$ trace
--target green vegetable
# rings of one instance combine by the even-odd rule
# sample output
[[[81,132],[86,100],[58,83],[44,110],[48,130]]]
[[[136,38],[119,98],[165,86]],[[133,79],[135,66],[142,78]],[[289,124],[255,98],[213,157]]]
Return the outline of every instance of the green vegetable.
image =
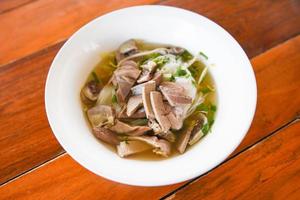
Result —
[[[172,74],[169,79],[169,81],[174,82],[175,80],[175,78]]]
[[[199,54],[205,58],[207,61],[208,58],[209,57],[202,52],[199,52]]]
[[[214,89],[208,85],[205,86],[207,87],[203,87],[199,90],[204,94],[206,94],[214,91]]]
[[[164,74],[164,81],[169,81],[174,82],[175,81],[175,77],[171,74]]]
[[[210,107],[213,112],[216,112],[217,108],[216,105],[211,105],[211,107]]]
[[[186,50],[180,55],[182,60],[185,62],[191,60],[193,57],[193,55]]]
[[[209,132],[210,128],[208,123],[204,124],[204,125],[201,130],[204,135],[205,135]]]
[[[176,71],[174,75],[176,77],[181,77],[186,75],[187,74],[186,70],[185,70],[180,67],[176,70]]]
[[[192,65],[188,67],[188,69],[190,72],[192,76],[195,80],[198,80],[199,79],[202,72],[205,67],[205,65],[199,61],[197,61],[199,60],[195,61]]]
[[[157,58],[153,59],[153,63],[154,61],[158,66],[158,68],[162,67],[163,65],[169,61],[169,58],[168,58],[164,56],[158,56],[160,57],[155,57]]]
[[[196,111],[200,111],[207,112],[209,111],[209,106],[203,103],[199,104],[196,108]]]
[[[202,103],[203,104],[198,105],[196,109],[196,111],[199,111],[206,112],[207,119],[207,123],[203,125],[202,129],[201,129],[203,133],[203,134],[207,134],[211,129],[212,126],[214,122],[215,113],[217,109],[216,105],[214,105],[210,103],[206,104]]]
[[[118,103],[118,102],[117,98],[115,94],[113,94],[112,97],[112,103]]]
[[[100,80],[97,75],[94,71],[92,71],[92,75],[94,80],[98,83],[100,83]]]
[[[148,60],[153,60],[162,54],[157,53],[153,53],[148,55],[143,56],[143,58],[141,62],[142,63],[144,63]]]

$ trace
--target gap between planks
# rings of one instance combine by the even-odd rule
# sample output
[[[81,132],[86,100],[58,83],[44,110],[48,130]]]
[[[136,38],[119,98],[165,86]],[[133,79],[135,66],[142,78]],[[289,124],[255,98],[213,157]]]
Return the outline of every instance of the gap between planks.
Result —
[[[22,8],[22,7],[30,4],[36,1],[39,1],[37,0],[30,0],[26,2],[20,4],[7,9],[4,9],[4,10],[0,12],[0,16],[1,15],[5,13],[10,12],[14,10]]]
[[[186,183],[176,189],[164,196],[159,199],[164,200],[170,200],[175,197],[176,193],[181,190],[187,187],[199,179],[207,175],[215,170],[215,169],[220,167],[227,162],[234,159],[245,152],[246,152],[253,149],[254,148],[259,144],[264,141],[273,136],[277,133],[285,129],[295,123],[299,122],[300,120],[300,116],[296,116],[295,119],[292,120],[283,125],[277,129],[273,131],[269,134],[259,140],[253,144],[246,147],[242,150],[241,151],[225,160],[218,165],[207,172],[197,177],[190,180]]]
[[[66,154],[65,150],[61,150],[63,151],[61,152],[53,157],[53,158],[50,159],[45,161],[39,165],[28,170],[23,172],[16,176],[4,182],[0,185],[0,187],[4,186],[12,182],[17,179],[22,177],[40,168],[48,164],[49,163],[53,162]]]

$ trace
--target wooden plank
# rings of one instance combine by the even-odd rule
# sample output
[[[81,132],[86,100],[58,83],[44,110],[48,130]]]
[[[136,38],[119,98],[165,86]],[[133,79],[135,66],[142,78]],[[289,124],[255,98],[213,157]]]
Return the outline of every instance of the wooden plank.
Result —
[[[299,112],[300,94],[299,89],[300,81],[297,75],[300,71],[298,64],[300,60],[299,49],[300,35],[284,44],[275,48],[253,60],[254,68],[256,72],[259,86],[259,94],[257,114],[250,132],[247,141],[243,143],[241,149],[248,145],[252,144],[259,140],[278,128],[283,124],[293,119]],[[43,185],[50,185],[54,188],[51,194],[61,196],[61,188],[63,188],[66,199],[75,197],[71,195],[77,194],[78,198],[83,198],[93,194],[96,197],[105,197],[110,194],[111,190],[127,199],[133,190],[135,197],[140,198],[144,197],[145,191],[139,188],[126,186],[121,186],[113,182],[105,181],[102,178],[92,175],[70,159],[68,155],[64,155],[52,163],[43,167],[4,186],[12,197],[17,197],[25,190],[32,196],[39,195],[43,196],[49,192],[46,188],[40,189]],[[22,158],[23,154],[17,154],[0,149],[0,172],[7,168],[12,171],[16,168],[27,170],[30,162],[26,158]],[[42,57],[46,57],[48,61],[52,59],[47,56],[42,54],[22,65],[22,67],[16,66],[7,69],[6,76],[9,77],[10,73],[17,74],[29,74],[30,70],[37,69],[38,67],[48,69],[48,66],[44,62]],[[39,147],[34,150],[28,149],[29,144],[33,142],[25,137],[20,143],[16,144],[14,135],[10,132],[0,133],[1,136],[2,146],[18,145],[27,155],[35,158],[41,151]],[[51,137],[44,133],[39,133],[45,136],[39,137],[40,143],[42,143],[50,149],[58,147],[51,143]],[[157,193],[160,195],[172,191],[173,188],[166,187],[164,191],[157,192],[153,190],[153,195]],[[7,159],[3,162],[1,157],[4,153],[9,154],[12,158],[11,160]],[[23,78],[24,83],[30,82],[33,77],[28,75]],[[3,84],[7,91],[11,91],[11,84]],[[42,110],[35,111],[36,116],[44,115]],[[43,80],[43,78],[33,78],[37,84]],[[22,100],[17,104],[23,106],[29,110]],[[23,134],[29,136],[31,129],[27,129]],[[66,182],[59,180],[73,180],[75,176],[76,181]],[[39,128],[40,132],[46,132],[50,130]],[[54,56],[56,49],[52,50],[49,54]],[[0,130],[5,130],[1,122]],[[10,184],[15,184],[19,187],[11,187]],[[46,155],[43,159],[47,160],[49,159]],[[39,89],[36,93],[43,93]],[[30,128],[35,129],[38,124]],[[12,82],[14,79],[3,82]],[[19,122],[17,117],[14,122]],[[274,116],[276,116],[274,122],[269,120],[274,120]],[[271,104],[265,107],[264,104]],[[282,106],[285,106],[284,113]],[[12,133],[17,132],[12,129]],[[281,71],[286,68],[287,71]],[[47,173],[51,170],[51,174]],[[102,188],[98,190],[94,188]],[[93,185],[97,182],[96,186]],[[276,83],[280,81],[280,84]],[[18,109],[21,109],[19,105]]]
[[[0,3],[0,14],[4,13],[5,12],[12,11],[14,9],[19,8],[33,1],[36,1],[34,0],[1,0]]]
[[[300,30],[300,1],[291,1],[287,0],[277,1],[268,0],[262,1],[252,0],[242,1],[234,0],[212,1],[184,0],[186,1],[178,0],[168,0],[161,3],[165,5],[170,5],[190,10],[206,16],[219,24],[231,33],[239,42],[245,50],[248,56],[251,57],[255,56],[280,43],[298,34]]]
[[[134,187],[113,182],[99,177],[85,169],[75,162],[67,155],[65,155],[42,167],[37,169],[34,173],[30,173],[18,180],[19,182],[13,182],[0,187],[0,199],[57,199],[116,199],[120,200],[137,199],[141,199],[145,200],[150,199],[156,199],[165,194],[165,191],[169,191],[175,189],[179,184],[175,185],[160,187]],[[64,165],[61,165],[62,161]],[[25,183],[23,181],[25,177]]]
[[[300,61],[300,36],[298,36],[293,39],[263,54],[252,59],[251,62],[254,68],[256,79],[257,79],[258,95],[257,107],[253,123],[246,137],[236,150],[234,154],[240,151],[247,146],[262,138],[265,135],[275,130],[280,127],[280,125],[286,124],[300,114],[300,77],[299,79],[300,69],[299,65]]]
[[[87,0],[83,1],[69,0],[48,0],[46,1],[36,1],[11,12],[3,13],[0,17],[1,30],[0,33],[0,44],[0,65],[14,61],[38,51],[46,47],[48,47],[67,38],[87,22],[99,16],[111,11],[125,7],[144,4],[149,4],[159,1],[157,0],[135,0],[131,1],[121,0],[115,0],[111,1],[103,0]]]
[[[67,38],[81,26],[92,19],[105,13],[122,7],[134,5],[159,2],[156,0],[137,0],[133,1],[115,0],[116,1],[92,0],[81,1],[63,0],[58,1],[52,0],[46,1],[37,1],[28,5],[24,6],[20,9],[0,15],[0,22],[1,26],[0,37],[0,66],[26,56]],[[287,1],[289,0],[278,1],[266,0],[262,2],[253,0],[241,1],[236,0],[224,1],[216,1],[212,2],[208,0],[201,1],[193,0],[184,1],[178,0],[162,2],[166,5],[177,6],[190,9],[211,18],[219,23],[236,37],[241,43],[250,57],[252,57],[294,36],[300,32],[300,3],[296,1]]]
[[[17,175],[54,157],[63,152],[63,150],[58,143],[52,133],[47,120],[44,105],[44,88],[48,69],[50,64],[61,45],[57,45],[56,47],[42,52],[33,59],[22,60],[14,65],[5,67],[0,69],[0,131],[0,184]]]
[[[300,133],[300,121],[297,122],[273,135],[217,168],[208,174],[179,191],[168,198],[173,200],[180,199],[215,199],[213,200],[233,199],[299,199],[300,195]]]

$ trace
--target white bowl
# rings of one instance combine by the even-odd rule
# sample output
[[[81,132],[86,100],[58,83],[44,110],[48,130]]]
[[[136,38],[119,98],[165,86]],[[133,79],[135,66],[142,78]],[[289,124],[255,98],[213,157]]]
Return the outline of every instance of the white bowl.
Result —
[[[257,91],[255,77],[250,63],[244,51],[232,36],[217,24],[202,16],[186,10],[163,6],[138,6],[118,10],[97,18],[84,26],[79,30],[65,43],[56,56],[49,71],[45,92],[46,109],[49,122],[56,137],[65,150],[80,164],[94,173],[111,180],[126,184],[144,186],[157,186],[178,183],[201,175],[216,166],[229,156],[239,144],[246,134],[255,113]],[[82,111],[79,96],[80,90],[88,75],[100,58],[100,53],[116,49],[122,42],[131,38],[143,39],[147,41],[177,45],[186,48],[195,54],[201,51],[208,55],[210,62],[215,64],[209,68],[215,81],[218,97],[218,110],[212,132],[185,154],[161,161],[145,161],[125,159],[121,158],[101,143],[92,135],[86,122]]]

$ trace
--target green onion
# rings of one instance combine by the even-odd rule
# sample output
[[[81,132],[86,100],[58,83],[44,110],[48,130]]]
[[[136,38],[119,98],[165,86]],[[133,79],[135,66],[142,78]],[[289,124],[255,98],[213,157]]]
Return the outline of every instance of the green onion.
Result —
[[[203,125],[202,129],[201,129],[204,135],[208,133],[211,129],[211,128],[214,123],[214,121],[215,113],[217,109],[216,105],[214,105],[210,103],[206,104],[202,103],[203,104],[198,105],[196,109],[197,110],[195,111],[206,112],[207,119],[207,123]]]
[[[187,74],[186,70],[185,70],[180,67],[176,70],[176,71],[174,75],[176,77],[181,77],[186,75]]]
[[[143,56],[143,58],[141,62],[143,64],[148,60],[152,60],[156,58],[162,54],[157,53],[153,53],[148,55]]]
[[[175,78],[172,74],[169,79],[169,81],[174,82],[175,80]]]
[[[100,83],[100,80],[97,75],[94,71],[92,71],[92,75],[94,80],[98,83]]]
[[[196,111],[200,111],[207,112],[209,111],[209,106],[203,103],[199,104],[196,108]]]
[[[112,97],[112,103],[118,103],[117,98],[115,94],[113,94]]]
[[[207,61],[208,58],[209,57],[202,52],[199,52],[199,54],[205,58]]]
[[[185,62],[192,59],[193,57],[193,55],[186,50],[180,55],[183,61]]]
[[[204,125],[201,130],[204,135],[206,135],[209,131],[210,128],[208,123],[204,124]]]
[[[210,111],[216,112],[217,108],[216,105],[211,105],[210,109],[212,110]]]
[[[212,86],[206,85],[206,87],[203,87],[199,90],[204,94],[206,94],[214,91],[214,88],[210,87]]]

